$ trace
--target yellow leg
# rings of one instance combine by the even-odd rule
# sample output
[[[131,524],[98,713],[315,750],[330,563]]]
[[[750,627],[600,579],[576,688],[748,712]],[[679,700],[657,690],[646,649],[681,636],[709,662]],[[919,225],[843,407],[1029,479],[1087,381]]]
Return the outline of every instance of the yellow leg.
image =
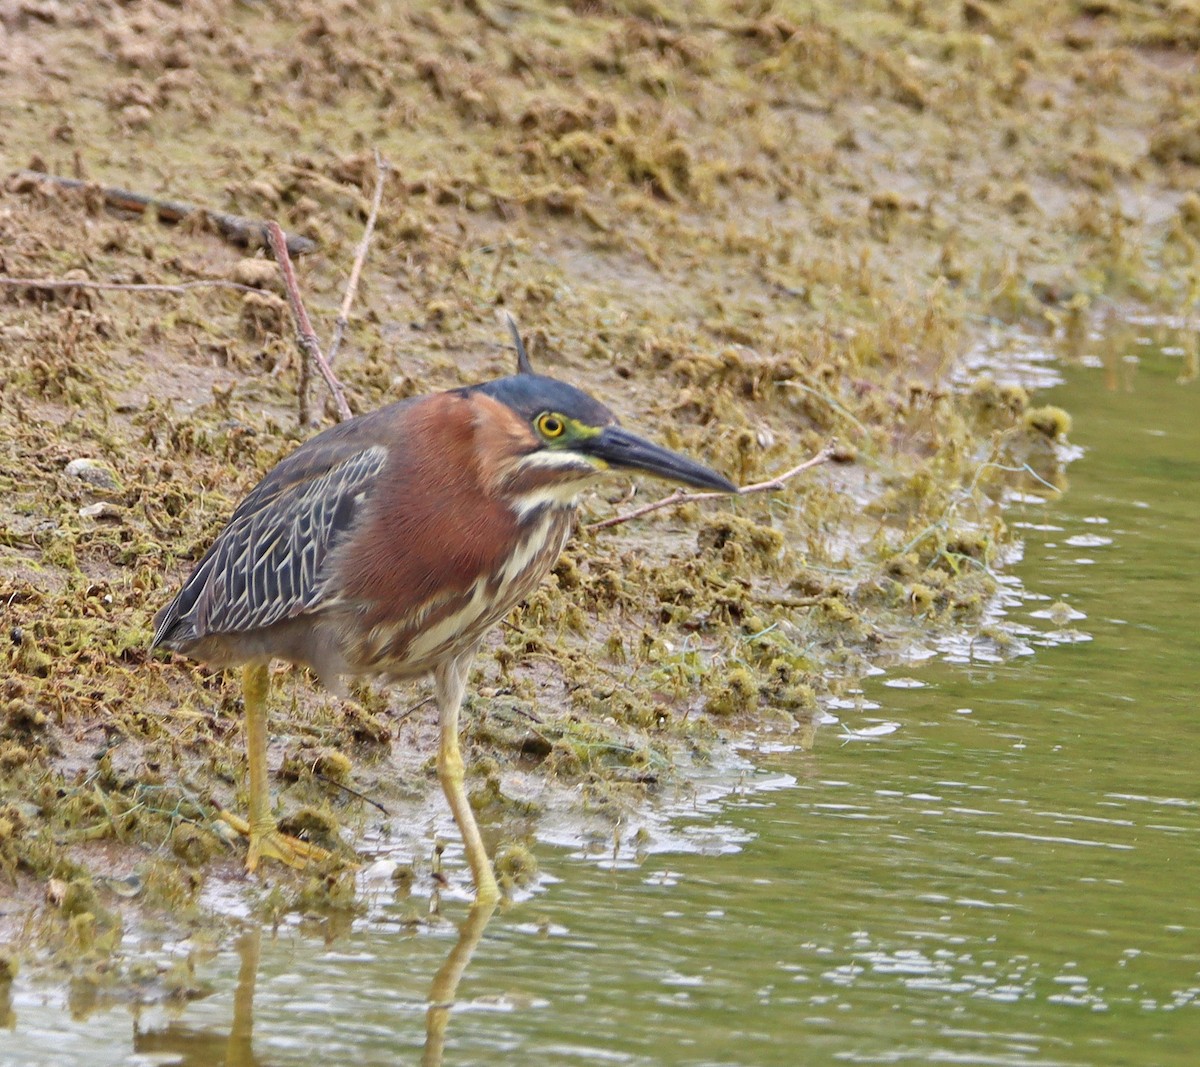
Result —
[[[435,673],[436,697],[439,709],[440,741],[437,762],[438,776],[463,840],[466,856],[472,872],[476,890],[476,901],[480,904],[494,904],[499,898],[499,889],[477,825],[464,788],[464,766],[459,746],[458,729],[458,716],[465,690],[466,680],[474,655],[472,651],[438,667]]]
[[[268,730],[268,700],[270,681],[268,663],[257,663],[243,667],[243,682],[246,746],[249,769],[249,822],[222,811],[221,818],[250,839],[246,864],[247,872],[254,873],[263,858],[274,859],[293,867],[304,867],[308,861],[326,858],[328,853],[318,847],[281,833],[271,812],[267,762]]]

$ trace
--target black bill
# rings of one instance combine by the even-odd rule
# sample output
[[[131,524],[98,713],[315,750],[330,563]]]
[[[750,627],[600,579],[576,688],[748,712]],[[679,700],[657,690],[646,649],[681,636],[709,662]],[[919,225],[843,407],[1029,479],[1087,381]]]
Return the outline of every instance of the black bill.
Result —
[[[669,480],[704,489],[733,493],[738,492],[738,487],[722,475],[688,457],[655,444],[617,426],[610,425],[588,442],[587,451],[616,468],[638,470]]]

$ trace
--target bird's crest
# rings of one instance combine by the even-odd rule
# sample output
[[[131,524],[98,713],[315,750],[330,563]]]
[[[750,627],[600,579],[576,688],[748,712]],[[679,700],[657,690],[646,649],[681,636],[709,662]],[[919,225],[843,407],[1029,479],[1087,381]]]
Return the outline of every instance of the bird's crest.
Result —
[[[517,355],[517,374],[533,374],[534,372],[517,323],[513,315],[506,310],[502,315],[509,330]]]

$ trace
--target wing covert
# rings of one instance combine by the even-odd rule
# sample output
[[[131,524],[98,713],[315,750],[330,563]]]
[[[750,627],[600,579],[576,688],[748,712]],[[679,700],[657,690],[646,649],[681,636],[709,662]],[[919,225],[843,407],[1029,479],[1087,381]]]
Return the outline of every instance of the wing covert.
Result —
[[[157,618],[154,644],[176,645],[217,633],[236,633],[259,629],[316,608],[322,600],[326,576],[323,569],[331,551],[348,536],[370,495],[376,479],[388,460],[388,450],[380,444],[354,451],[325,469],[289,472],[299,477],[265,479],[241,504],[173,602]]]

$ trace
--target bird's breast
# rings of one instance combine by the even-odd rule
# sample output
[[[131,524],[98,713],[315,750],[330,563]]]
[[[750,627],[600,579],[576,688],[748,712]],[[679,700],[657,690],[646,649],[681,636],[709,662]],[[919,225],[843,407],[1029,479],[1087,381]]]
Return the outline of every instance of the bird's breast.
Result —
[[[399,679],[427,673],[441,662],[476,645],[491,627],[534,591],[557,560],[570,533],[574,508],[569,506],[547,506],[521,519],[510,549],[494,567],[476,574],[472,581],[452,591],[443,590],[401,618],[378,621],[350,652],[349,659],[364,673],[379,673]]]

